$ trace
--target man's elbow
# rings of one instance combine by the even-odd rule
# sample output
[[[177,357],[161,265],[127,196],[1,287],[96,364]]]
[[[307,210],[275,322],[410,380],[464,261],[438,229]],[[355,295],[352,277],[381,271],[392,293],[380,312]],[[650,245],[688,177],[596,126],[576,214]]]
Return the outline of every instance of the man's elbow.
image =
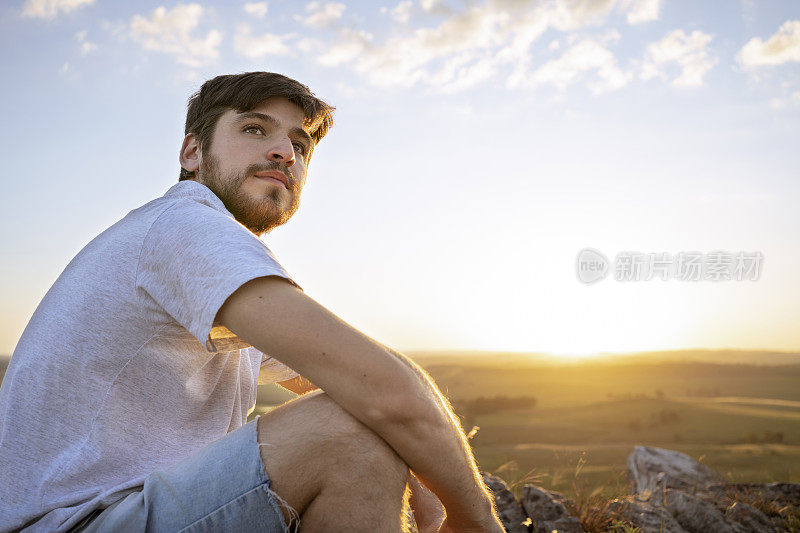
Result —
[[[374,428],[401,428],[413,434],[426,431],[431,428],[439,425],[446,414],[435,398],[426,391],[413,386],[406,387],[392,387],[392,392],[387,392],[385,387],[381,394],[374,396],[365,411],[368,425]]]

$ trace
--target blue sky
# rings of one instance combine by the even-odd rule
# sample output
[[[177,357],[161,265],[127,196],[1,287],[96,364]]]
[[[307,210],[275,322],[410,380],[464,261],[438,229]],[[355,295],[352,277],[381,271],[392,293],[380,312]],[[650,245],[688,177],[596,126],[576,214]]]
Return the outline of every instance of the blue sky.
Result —
[[[800,4],[793,1],[706,2],[645,0],[543,1],[472,1],[188,3],[31,0],[0,5],[1,100],[4,209],[0,213],[0,352],[10,353],[39,301],[72,257],[97,234],[135,208],[165,192],[177,179],[186,99],[205,79],[224,73],[268,69],[297,78],[337,108],[334,127],[315,152],[300,210],[286,226],[262,237],[309,294],[366,333],[398,349],[485,349],[565,353],[686,348],[800,349],[800,295],[797,203],[800,196]],[[576,279],[575,256],[589,246],[612,258],[620,252],[762,252],[764,260],[758,281],[620,281],[610,278],[588,287]]]

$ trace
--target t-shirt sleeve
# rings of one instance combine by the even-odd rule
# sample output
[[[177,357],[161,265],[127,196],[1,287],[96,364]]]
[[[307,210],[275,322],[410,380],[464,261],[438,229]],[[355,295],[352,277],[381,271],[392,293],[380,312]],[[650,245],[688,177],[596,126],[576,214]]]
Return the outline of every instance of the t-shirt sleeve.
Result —
[[[144,290],[163,310],[201,342],[210,353],[216,351],[210,336],[216,314],[227,298],[238,288],[249,280],[266,276],[279,276],[299,287],[275,258],[265,243],[233,218],[211,207],[190,199],[182,199],[165,210],[153,223],[143,241],[136,277],[136,291]]]

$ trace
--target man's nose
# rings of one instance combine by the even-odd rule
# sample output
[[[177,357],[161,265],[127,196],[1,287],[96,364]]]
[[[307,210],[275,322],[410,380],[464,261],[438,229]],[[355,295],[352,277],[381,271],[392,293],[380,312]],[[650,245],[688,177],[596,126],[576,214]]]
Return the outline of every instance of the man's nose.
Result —
[[[269,150],[268,157],[269,161],[276,161],[281,162],[287,167],[292,166],[295,162],[295,156],[292,144],[290,138],[285,138],[277,141],[273,144]]]

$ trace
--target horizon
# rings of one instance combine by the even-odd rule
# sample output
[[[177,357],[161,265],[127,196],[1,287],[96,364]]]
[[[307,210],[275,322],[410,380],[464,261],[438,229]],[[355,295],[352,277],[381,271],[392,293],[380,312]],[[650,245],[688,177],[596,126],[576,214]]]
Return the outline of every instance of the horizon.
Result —
[[[530,357],[530,362],[556,362],[568,364],[573,363],[612,362],[616,360],[633,359],[637,357],[679,355],[747,355],[751,357],[760,356],[800,356],[799,351],[751,350],[727,349],[714,349],[695,348],[691,349],[665,350],[657,350],[626,352],[608,352],[589,354],[560,354],[537,352],[522,352],[495,350],[451,350],[447,349],[427,350],[409,350],[404,353],[409,356],[421,359],[442,357],[447,358],[476,359],[493,356],[508,356],[519,358]],[[9,353],[0,353],[0,359],[10,360],[13,354]],[[670,362],[707,362],[688,359],[678,359]],[[800,357],[797,361],[791,364],[800,365]],[[743,364],[741,360],[730,364]],[[525,359],[516,359],[521,362]]]
[[[7,169],[2,183],[9,205],[1,212],[0,353],[12,353],[34,310],[66,265],[88,242],[132,210],[162,195],[177,182],[186,101],[202,82],[217,74],[255,70],[277,71],[299,80],[337,108],[332,129],[315,150],[300,208],[290,222],[261,238],[308,294],[363,333],[403,352],[472,351],[549,354],[567,360],[611,354],[682,350],[800,352],[800,285],[796,281],[800,151],[800,10],[794,1],[699,4],[687,1],[633,0],[515,2],[426,0],[382,2],[143,2],[133,5],[94,0],[21,0],[0,6],[0,51],[6,82],[0,90],[6,126],[0,138]],[[701,278],[679,277],[682,260],[700,253]],[[737,253],[758,262],[736,279]],[[659,256],[670,264],[663,280],[655,270]],[[713,278],[723,265],[731,279]],[[654,275],[640,277],[633,263]]]

